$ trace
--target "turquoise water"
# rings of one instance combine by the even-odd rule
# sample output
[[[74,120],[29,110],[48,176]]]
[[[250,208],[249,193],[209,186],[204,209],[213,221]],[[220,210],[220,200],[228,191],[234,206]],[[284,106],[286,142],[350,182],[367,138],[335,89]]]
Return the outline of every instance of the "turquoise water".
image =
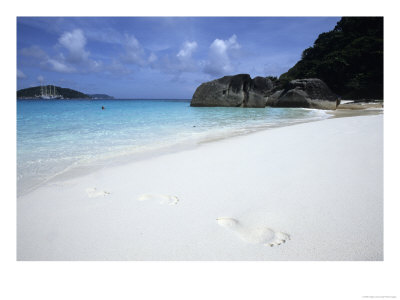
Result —
[[[327,118],[327,114],[318,110],[283,108],[248,109],[236,108],[210,108],[190,107],[190,102],[185,100],[17,100],[17,183],[19,196],[58,176],[77,173],[77,170],[89,169],[137,158],[147,153],[158,153],[169,150],[195,146],[200,143],[247,133],[267,128]]]

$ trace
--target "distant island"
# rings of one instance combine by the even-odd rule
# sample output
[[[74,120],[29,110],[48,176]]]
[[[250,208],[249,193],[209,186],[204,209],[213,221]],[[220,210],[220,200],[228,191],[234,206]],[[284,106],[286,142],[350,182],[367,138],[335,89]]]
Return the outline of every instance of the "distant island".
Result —
[[[93,99],[114,99],[114,97],[106,94],[87,94]]]
[[[17,91],[17,99],[114,99],[114,97],[104,94],[86,94],[72,89],[66,88],[50,85],[44,86],[38,86],[29,88],[21,89]]]

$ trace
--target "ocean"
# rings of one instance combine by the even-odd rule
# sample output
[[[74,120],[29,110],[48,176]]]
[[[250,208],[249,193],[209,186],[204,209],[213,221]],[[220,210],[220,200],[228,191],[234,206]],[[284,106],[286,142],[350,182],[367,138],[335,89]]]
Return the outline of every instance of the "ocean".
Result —
[[[17,100],[17,196],[30,192],[48,181],[80,175],[95,169],[171,151],[177,151],[194,147],[202,143],[249,133],[270,128],[323,119],[330,117],[325,111],[299,108],[245,108],[205,107],[190,107],[190,100]]]

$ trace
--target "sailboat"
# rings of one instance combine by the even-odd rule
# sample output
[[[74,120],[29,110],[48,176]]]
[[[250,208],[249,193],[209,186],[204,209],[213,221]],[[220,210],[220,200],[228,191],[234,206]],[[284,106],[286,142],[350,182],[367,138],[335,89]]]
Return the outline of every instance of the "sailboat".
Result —
[[[58,94],[57,95],[56,87],[53,85],[43,86],[42,82],[41,85],[41,93],[40,95],[36,95],[36,98],[49,100],[56,99],[63,99],[63,96]]]

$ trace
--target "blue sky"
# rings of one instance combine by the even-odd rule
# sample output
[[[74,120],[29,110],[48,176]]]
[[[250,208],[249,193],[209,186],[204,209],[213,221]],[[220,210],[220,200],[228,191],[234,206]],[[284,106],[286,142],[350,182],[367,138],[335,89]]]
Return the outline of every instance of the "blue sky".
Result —
[[[286,71],[300,59],[302,51],[311,46],[320,33],[332,30],[340,17],[218,17],[193,17],[101,17],[73,17],[65,18],[17,17],[17,89],[40,85],[41,80],[45,83],[74,89],[87,93],[104,93],[120,98],[169,98],[190,99],[199,84],[227,75],[247,73],[253,76],[278,76]]]

